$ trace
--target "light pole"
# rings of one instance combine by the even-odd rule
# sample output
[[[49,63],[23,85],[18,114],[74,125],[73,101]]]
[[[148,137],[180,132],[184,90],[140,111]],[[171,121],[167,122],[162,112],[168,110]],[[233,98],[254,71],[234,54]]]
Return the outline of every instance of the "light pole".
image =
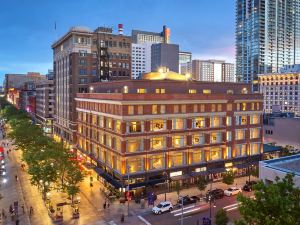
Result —
[[[167,188],[167,189],[164,194],[165,196],[164,197],[166,202],[167,197],[166,199],[167,195],[166,197],[167,194],[167,191],[169,191],[168,180],[168,175],[166,171],[164,171],[163,174],[165,177],[165,181]]]
[[[181,225],[183,225],[183,198],[181,195]]]
[[[128,183],[127,198],[127,204],[128,202],[127,207],[128,215],[129,217],[129,195],[130,197],[129,188],[129,177],[130,167],[131,166],[127,165],[127,175]]]

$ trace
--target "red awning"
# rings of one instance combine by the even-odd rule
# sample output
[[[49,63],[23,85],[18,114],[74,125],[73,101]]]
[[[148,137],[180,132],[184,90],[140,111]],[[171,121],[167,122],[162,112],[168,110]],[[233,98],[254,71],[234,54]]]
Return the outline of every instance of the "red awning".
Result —
[[[0,152],[4,152],[4,149],[1,145],[0,148]]]

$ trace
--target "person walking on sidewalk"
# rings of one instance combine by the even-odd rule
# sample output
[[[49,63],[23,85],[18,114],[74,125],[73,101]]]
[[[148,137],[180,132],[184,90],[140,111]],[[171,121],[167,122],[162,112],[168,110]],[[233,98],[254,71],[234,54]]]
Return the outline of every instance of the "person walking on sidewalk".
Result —
[[[25,214],[25,210],[24,205],[23,203],[21,206],[23,214]]]
[[[33,215],[34,211],[33,212],[33,207],[31,205],[30,208],[29,214],[30,216]]]

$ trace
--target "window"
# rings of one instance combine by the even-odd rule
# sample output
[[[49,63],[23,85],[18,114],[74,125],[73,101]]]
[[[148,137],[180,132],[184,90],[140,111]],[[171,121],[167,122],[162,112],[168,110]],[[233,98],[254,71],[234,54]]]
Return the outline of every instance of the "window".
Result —
[[[259,110],[260,110],[260,105],[257,101],[256,105],[256,109]]]
[[[250,118],[250,124],[259,124],[260,122],[260,115],[251,115]]]
[[[224,158],[227,159],[231,158],[232,156],[232,154],[231,147],[226,147],[226,150]]]
[[[203,92],[203,94],[211,94],[211,90],[209,89],[204,89]]]
[[[166,129],[166,121],[164,120],[152,120],[150,123],[151,129],[150,127],[151,131],[157,132],[155,131],[162,131]]]
[[[98,116],[98,123],[99,127],[104,127],[104,120],[103,116]]]
[[[238,103],[236,104],[237,108],[237,111],[240,111],[240,103]]]
[[[110,118],[106,118],[106,128],[108,129],[112,129],[112,119]]]
[[[255,103],[252,102],[251,105],[251,110],[255,110]]]
[[[149,168],[151,170],[165,168],[165,159],[163,154],[158,154],[160,155],[151,155],[149,158],[149,165],[150,163]]]
[[[194,118],[193,121],[193,128],[204,128],[205,126],[205,118],[203,117],[196,117],[198,118]]]
[[[227,94],[233,94],[235,92],[232,90],[227,90]]]
[[[133,173],[137,172],[142,171],[144,170],[143,165],[143,161],[144,161],[142,157],[131,157],[133,158],[128,158],[126,161],[126,165],[130,165],[129,170],[129,171],[126,172]],[[128,168],[127,169],[128,171]]]
[[[235,140],[241,140],[245,139],[245,130],[241,129],[237,129],[235,132]]]
[[[135,133],[142,132],[142,126],[141,122],[137,121],[132,121],[134,122],[129,122],[129,133]]]
[[[215,104],[211,104],[211,112],[215,112],[216,110],[216,105]]]
[[[129,92],[128,87],[129,86],[124,86],[123,89],[123,93],[128,93]]]
[[[128,106],[128,115],[133,115],[134,113],[134,106]]]
[[[169,156],[170,162],[170,163],[169,167],[173,167],[180,166],[184,164],[183,156],[183,152],[172,152],[172,154],[171,152]]]
[[[247,88],[243,88],[242,90],[242,94],[248,94],[248,92]]]
[[[222,155],[222,149],[219,147],[214,147],[210,149],[210,158],[213,162],[213,160],[217,160],[221,159]]]
[[[220,127],[221,125],[221,121],[222,123],[221,119],[223,118],[219,117],[211,117],[210,120],[210,127]]]
[[[228,131],[226,133],[226,141],[232,141],[232,132]]]
[[[181,105],[181,113],[186,113],[186,105]]]
[[[243,156],[247,155],[246,146],[246,144],[243,144],[239,145],[235,145],[235,155],[236,157]]]
[[[121,132],[121,121],[120,120],[116,120],[115,123],[115,129],[114,130],[119,133]]]
[[[157,114],[158,113],[158,109],[157,105],[152,105],[152,114]]]
[[[134,152],[143,151],[143,140],[141,139],[129,139],[131,140],[127,140],[126,143],[127,147],[126,145],[126,152],[132,153]]]
[[[260,137],[260,128],[251,128],[250,131],[250,139],[260,138],[258,137]]]
[[[218,112],[222,111],[222,105],[220,104],[217,105],[217,110]]]
[[[115,141],[115,150],[119,151],[120,153],[121,149],[121,140],[118,138],[116,138]]]
[[[201,149],[194,149],[192,153],[193,154],[192,158],[192,162],[193,164],[202,162],[202,153]]]
[[[206,105],[202,104],[200,106],[200,111],[203,112],[205,111],[205,106]]]
[[[192,143],[195,147],[197,145],[201,145],[205,144],[205,135],[202,133],[198,134],[194,134],[192,137]]]
[[[260,154],[260,143],[250,143],[250,153],[251,155]]]
[[[174,118],[176,119],[172,119],[172,129],[177,130],[181,129],[185,129],[185,120],[182,118]]]
[[[220,132],[212,132],[210,135],[210,143],[214,144],[212,143],[218,143],[222,142],[222,133]]]
[[[174,108],[174,113],[179,113],[179,105],[175,105],[173,106]]]
[[[157,88],[156,90],[155,88],[155,93],[158,94],[164,94],[165,93],[165,89],[161,89]]]
[[[228,116],[226,118],[226,124],[227,126],[231,126],[232,124],[232,117]]]
[[[165,148],[166,147],[165,138],[163,137],[155,137],[150,139],[150,144],[151,150],[160,150]]]
[[[144,106],[140,105],[138,107],[138,114],[141,115],[143,114],[143,107]]]
[[[160,113],[163,114],[165,113],[165,105],[160,105]]]
[[[192,94],[196,94],[197,92],[197,90],[195,89],[189,89],[189,93]]]
[[[241,107],[242,111],[246,111],[247,109],[247,104],[245,103],[241,103]]]
[[[137,93],[142,94],[147,93],[147,90],[142,88],[138,88],[140,89],[137,89]]]
[[[193,111],[194,113],[198,112],[198,106],[199,105],[195,104],[193,106]]]
[[[236,125],[246,125],[247,123],[247,116],[236,116]]]
[[[172,139],[172,144],[173,148],[181,147],[185,146],[186,142],[185,144],[185,136],[181,135],[182,136],[173,136]]]

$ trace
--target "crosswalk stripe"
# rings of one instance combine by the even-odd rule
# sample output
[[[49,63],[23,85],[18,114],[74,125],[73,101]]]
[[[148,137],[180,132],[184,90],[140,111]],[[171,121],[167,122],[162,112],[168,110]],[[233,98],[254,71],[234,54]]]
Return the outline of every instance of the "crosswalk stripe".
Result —
[[[195,205],[190,205],[192,206],[184,207],[183,210],[189,209],[195,207]],[[181,211],[182,209],[181,208],[176,210],[171,211],[171,213],[175,213]]]
[[[237,206],[239,204],[237,203],[223,207],[223,209],[231,208]]]

